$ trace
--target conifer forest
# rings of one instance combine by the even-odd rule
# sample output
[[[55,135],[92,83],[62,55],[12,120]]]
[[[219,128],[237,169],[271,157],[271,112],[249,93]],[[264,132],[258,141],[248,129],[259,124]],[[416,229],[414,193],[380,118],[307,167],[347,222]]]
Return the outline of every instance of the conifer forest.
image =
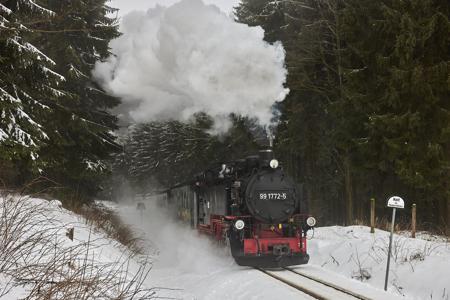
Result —
[[[289,174],[302,184],[311,211],[322,225],[367,224],[369,216],[370,199],[374,198],[378,217],[387,216],[386,200],[395,193],[408,201],[402,216],[407,224],[412,202],[417,205],[418,226],[422,229],[450,234],[450,2],[446,0],[242,0],[233,10],[236,22],[264,29],[264,41],[272,45],[280,43],[284,46],[287,77],[284,87],[290,91],[284,100],[274,104],[273,146],[275,154]],[[206,111],[198,111],[186,120],[170,119],[135,122],[123,115],[124,100],[110,91],[94,74],[97,66],[114,56],[110,43],[122,35],[117,9],[107,0],[0,0],[0,181],[3,188],[18,189],[32,182],[35,192],[43,190],[72,203],[81,204],[100,198],[114,200],[129,192],[152,193],[182,182],[212,164],[246,157],[269,145],[266,132],[254,119],[239,112],[230,114],[227,132],[216,132],[215,119]],[[234,44],[225,45],[233,53]],[[147,77],[155,76],[149,68]],[[154,102],[162,101],[155,95]]]

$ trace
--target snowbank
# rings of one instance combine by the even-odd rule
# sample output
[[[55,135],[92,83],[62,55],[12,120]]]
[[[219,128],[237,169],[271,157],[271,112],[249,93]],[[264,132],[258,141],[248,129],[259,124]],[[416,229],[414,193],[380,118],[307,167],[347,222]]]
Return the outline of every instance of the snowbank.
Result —
[[[149,280],[151,286],[163,286],[181,289],[178,291],[164,291],[161,296],[185,299],[281,299],[285,300],[294,299],[310,299],[300,295],[296,290],[283,283],[279,282],[257,270],[236,265],[227,247],[219,245],[182,223],[178,223],[169,217],[168,212],[151,201],[145,201],[146,211],[142,213],[136,209],[136,204],[125,205],[117,207],[125,222],[133,226],[142,233],[142,237],[148,241],[150,249],[158,249],[154,254],[154,267],[151,272]],[[399,299],[394,295],[385,293],[381,287],[375,288],[351,278],[346,277],[313,265],[314,266],[298,266],[305,272],[313,272],[316,277],[322,278],[353,290],[364,291],[363,295],[369,295],[373,299]],[[347,242],[351,238],[343,235],[341,241],[338,236],[333,236],[334,228],[321,228],[316,231],[316,236],[310,243],[310,251],[313,263],[321,265],[321,261],[326,261],[333,249],[333,242]],[[341,272],[338,267],[332,271]],[[331,248],[326,248],[327,243],[331,244]],[[348,269],[353,270],[350,263]],[[364,241],[362,239],[354,244]],[[343,259],[342,255],[337,259]]]
[[[295,267],[299,271],[365,295],[372,299],[435,299],[450,300],[450,245],[445,238],[419,232],[416,239],[409,238],[409,233],[395,234],[393,241],[393,256],[391,267],[388,293],[383,292],[389,233],[378,229],[371,235],[369,227],[361,226],[339,227],[339,226],[316,228],[313,237],[309,242],[310,264]],[[285,285],[275,281],[256,270],[237,266],[225,247],[219,246],[204,236],[199,236],[196,232],[183,224],[172,221],[165,211],[150,201],[146,201],[147,210],[142,214],[136,209],[136,205],[122,206],[107,204],[110,208],[118,210],[126,222],[134,226],[148,242],[149,249],[154,249],[154,267],[148,280],[150,286],[163,286],[181,289],[177,291],[163,291],[161,296],[191,299],[299,299],[299,294]]]
[[[334,272],[339,273],[347,277],[360,280],[372,286],[382,289],[384,286],[389,238],[389,232],[377,230],[371,235],[369,227],[361,226],[339,227],[340,226],[317,228],[313,238],[309,243],[310,263]],[[410,299],[443,299],[448,300],[450,296],[450,245],[445,239],[426,234],[419,234],[417,239],[408,238],[405,234],[401,235],[395,234],[393,241],[393,255],[391,262],[388,290],[392,293],[404,296]]]
[[[144,256],[137,256],[117,242],[108,238],[104,233],[87,224],[84,218],[61,207],[61,203],[57,200],[51,201],[40,199],[7,195],[0,195],[0,299],[18,299],[28,297],[32,299],[46,298],[50,299],[128,299],[130,295],[135,294],[135,299],[147,299],[156,292],[145,285],[144,281],[151,265]],[[69,238],[68,232],[72,227],[74,231],[73,241]]]

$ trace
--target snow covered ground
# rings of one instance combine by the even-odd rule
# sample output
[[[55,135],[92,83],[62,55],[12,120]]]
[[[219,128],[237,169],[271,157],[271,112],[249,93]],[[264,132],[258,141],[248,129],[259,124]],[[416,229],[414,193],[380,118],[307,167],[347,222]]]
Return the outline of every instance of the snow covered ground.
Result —
[[[312,264],[343,275],[349,278],[356,278],[374,287],[383,288],[386,268],[389,233],[381,230],[376,230],[374,234],[370,234],[370,228],[363,226],[357,226],[343,227],[335,226],[333,227],[317,228],[314,237],[310,242],[309,250]],[[390,274],[388,289],[391,293],[405,296],[411,299],[450,299],[450,245],[446,239],[422,233],[415,239],[409,238],[407,233],[399,235],[394,235]]]
[[[148,242],[147,248],[154,259],[154,265],[148,280],[150,286],[155,286],[176,289],[159,291],[158,295],[162,297],[174,297],[179,299],[299,299],[299,293],[295,290],[290,288],[269,278],[264,274],[249,268],[244,268],[237,266],[226,248],[217,245],[204,236],[200,236],[194,231],[171,221],[163,211],[155,210],[149,214],[151,204],[146,203],[147,209],[142,218],[134,206],[122,207],[120,211],[125,221],[134,226]]]
[[[388,233],[378,230],[373,234],[369,233],[370,229],[364,226],[316,228],[314,236],[309,242],[310,264],[306,266],[299,266],[294,268],[340,286],[368,295],[375,299],[449,299],[450,283],[450,247],[446,240],[423,234],[418,239],[412,239],[402,235],[395,236],[388,294],[382,291],[386,264]],[[142,215],[137,211],[135,205],[123,206],[108,204],[113,209],[119,212],[125,221],[134,227],[138,235],[144,238],[144,245],[149,257],[153,262],[149,275],[139,288],[148,292],[152,287],[157,296],[186,299],[311,299],[300,295],[298,291],[256,270],[237,266],[226,248],[217,245],[204,236],[200,236],[194,231],[170,220],[164,212],[146,202],[147,209]],[[58,248],[42,257],[43,261],[57,257],[53,252],[57,253],[72,249],[79,251],[78,260],[72,258],[72,268],[61,269],[68,273],[72,272],[87,259],[97,266],[90,270],[108,270],[102,273],[105,277],[115,267],[123,265],[116,275],[126,282],[132,282],[135,275],[140,273],[140,263],[146,259],[142,256],[130,257],[131,253],[127,249],[85,223],[83,218],[60,207],[59,202],[31,198],[21,199],[44,214],[33,216],[41,221],[36,227],[29,227],[30,232],[49,231]],[[25,284],[12,280],[15,274],[1,271],[4,258],[0,253],[0,295],[5,289],[9,292],[0,299],[16,299],[23,298],[33,290],[33,283]],[[75,238],[72,242],[66,236],[66,229],[75,227]],[[33,255],[39,257],[39,249],[46,249],[40,244]],[[56,282],[66,277],[62,274],[53,278]],[[2,212],[0,207],[0,228],[2,225]],[[114,291],[100,291],[106,294]],[[0,196],[0,203],[4,200]]]
[[[412,239],[395,234],[393,250],[394,258],[391,262],[391,267],[388,294],[383,291],[389,233],[377,229],[375,234],[370,234],[370,228],[362,226],[316,228],[313,239],[309,241],[310,265],[295,267],[306,273],[355,291],[361,291],[375,299],[449,299],[450,283],[450,246],[444,239],[434,239],[430,241],[421,238]],[[155,262],[149,278],[152,285],[179,288],[177,296],[183,299],[298,299],[299,295],[295,290],[266,276],[257,270],[236,266],[227,249],[211,242],[206,238],[187,228],[169,221],[166,215],[150,203],[146,203],[147,209],[141,218],[134,206],[122,207],[120,211],[125,221],[134,226],[150,243],[147,249],[157,249],[153,254]],[[165,296],[174,296],[174,292],[170,292]]]
[[[2,194],[0,198],[0,299],[46,299],[120,299],[126,299],[133,293],[146,299],[155,292],[145,285],[141,286],[139,280],[135,276],[143,275],[150,266],[145,264],[145,257],[134,255],[128,249],[117,242],[107,237],[105,233],[86,223],[84,218],[61,207],[61,203],[57,200],[49,201],[40,199]],[[66,236],[69,228],[74,228],[74,237],[73,241]]]

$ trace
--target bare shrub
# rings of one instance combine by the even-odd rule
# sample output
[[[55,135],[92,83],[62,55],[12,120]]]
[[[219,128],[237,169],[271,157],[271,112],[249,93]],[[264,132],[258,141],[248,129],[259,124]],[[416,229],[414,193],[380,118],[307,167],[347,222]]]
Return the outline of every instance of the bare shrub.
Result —
[[[111,238],[119,242],[130,249],[134,254],[143,254],[144,250],[142,246],[141,239],[135,237],[134,233],[128,225],[124,223],[118,214],[103,205],[96,203],[90,203],[92,204],[82,206],[77,212],[83,216],[88,224],[103,231]]]
[[[48,178],[42,176],[34,179],[24,186],[20,194],[26,194],[49,200],[57,198],[61,200],[63,207],[79,215],[85,220],[86,224],[90,225],[97,229],[106,233],[108,237],[117,241],[131,250],[134,254],[143,254],[144,252],[142,245],[141,240],[135,237],[134,233],[129,226],[122,221],[118,214],[101,204],[90,201],[76,192]]]
[[[356,265],[357,266],[357,270],[352,272],[352,278],[362,281],[367,280],[369,280],[372,276],[369,268],[365,268],[364,269],[363,264],[361,261],[358,249],[356,247],[355,251],[356,255],[354,256],[352,255],[351,257],[353,261]]]
[[[100,248],[109,241],[101,239],[93,240],[90,235],[88,240],[74,245],[65,243],[64,229],[67,224],[63,224],[50,214],[48,204],[40,202],[35,202],[28,198],[17,194],[4,193],[0,195],[0,275],[12,279],[0,286],[0,297],[9,293],[13,287],[24,284],[28,292],[27,299],[151,299],[157,296],[157,289],[146,289],[143,284],[151,268],[151,263],[146,259],[131,278],[129,270],[133,253],[124,250],[124,256],[113,262],[107,263],[95,260]]]

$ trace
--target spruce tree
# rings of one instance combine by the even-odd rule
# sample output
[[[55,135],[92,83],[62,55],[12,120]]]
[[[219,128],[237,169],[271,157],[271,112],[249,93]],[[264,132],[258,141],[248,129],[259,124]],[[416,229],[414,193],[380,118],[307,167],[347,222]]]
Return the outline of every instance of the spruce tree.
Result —
[[[246,118],[233,117],[233,126],[227,134],[219,137],[208,133],[212,126],[212,120],[204,114],[198,114],[193,121],[187,124],[176,121],[162,122],[154,122],[145,124],[133,125],[129,130],[128,136],[123,142],[123,151],[115,156],[115,160],[113,166],[115,178],[128,178],[132,186],[137,190],[144,192],[155,188],[155,182],[158,186],[167,188],[176,184],[191,180],[195,174],[205,170],[210,167],[219,163],[245,157],[251,154],[255,154],[259,148],[255,141],[254,134],[251,130],[254,124]]]
[[[251,25],[261,25],[266,31],[266,38],[270,41],[281,40],[287,52],[288,82],[291,93],[282,106],[282,122],[279,127],[278,147],[283,153],[291,172],[307,184],[309,199],[324,198],[320,212],[328,208],[336,212],[346,205],[347,222],[351,222],[356,208],[358,217],[363,217],[364,202],[348,200],[355,198],[366,200],[373,196],[384,198],[395,191],[413,199],[429,199],[434,205],[434,211],[445,212],[450,210],[447,179],[449,162],[448,120],[449,98],[448,78],[449,46],[449,4],[445,1],[368,1],[362,0],[338,1],[282,1],[244,0],[237,9],[238,20]],[[449,211],[435,218],[448,221]],[[346,201],[340,202],[342,192],[345,192]]]
[[[53,118],[47,125],[53,129],[50,134],[51,142],[42,148],[41,155],[46,159],[47,163],[45,171],[47,176],[56,180],[63,184],[79,191],[82,195],[93,195],[99,188],[99,184],[103,177],[110,171],[106,162],[112,152],[121,148],[115,143],[115,137],[112,132],[117,128],[117,119],[109,110],[119,104],[118,100],[106,94],[92,78],[91,73],[97,62],[107,58],[111,55],[108,44],[113,39],[119,36],[117,19],[108,16],[114,10],[106,5],[106,0],[101,1],[89,0],[44,0],[40,3],[54,11],[55,15],[51,22],[39,23],[34,27],[36,34],[34,39],[39,42],[42,48],[55,59],[57,72],[64,75],[67,80],[61,86],[68,93]]]
[[[55,14],[30,0],[7,0],[0,4],[0,129],[0,162],[4,165],[10,164],[20,176],[19,181],[24,181],[33,173],[37,174],[45,164],[39,153],[40,148],[49,142],[50,129],[45,125],[54,112],[54,106],[65,93],[60,86],[66,79],[55,71],[56,63],[29,41],[28,34],[30,30],[28,26],[36,20],[47,20]]]
[[[419,203],[422,207],[432,207],[440,213],[434,217],[440,221],[448,220],[449,209],[448,175],[450,140],[449,132],[450,124],[450,94],[448,86],[450,53],[449,42],[450,30],[448,1],[431,0],[427,1],[350,1],[346,13],[348,24],[346,29],[348,42],[353,50],[354,61],[360,66],[347,79],[353,83],[351,89],[358,98],[358,113],[367,117],[363,124],[367,135],[361,140],[360,147],[366,159],[363,165],[369,170],[379,172],[381,188],[386,194],[401,190],[411,199],[416,202],[430,200],[429,204]]]

